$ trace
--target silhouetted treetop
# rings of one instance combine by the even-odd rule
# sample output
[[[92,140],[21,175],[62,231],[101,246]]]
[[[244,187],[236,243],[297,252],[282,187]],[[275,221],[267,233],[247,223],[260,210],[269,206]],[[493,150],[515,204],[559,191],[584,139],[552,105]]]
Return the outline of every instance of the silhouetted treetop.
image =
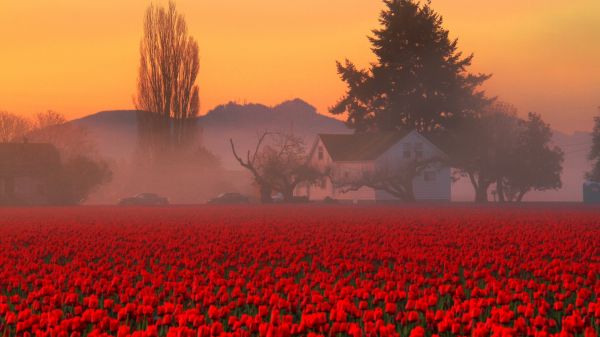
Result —
[[[455,120],[469,114],[474,114],[489,101],[479,86],[491,76],[484,74],[469,74],[468,69],[472,62],[473,55],[464,56],[457,48],[457,39],[450,39],[448,30],[443,27],[443,18],[431,8],[429,2],[422,4],[413,0],[384,0],[386,7],[380,15],[381,28],[373,30],[373,36],[369,37],[376,60],[368,69],[360,69],[349,60],[337,64],[338,73],[347,86],[346,95],[329,111],[334,114],[348,113],[347,122],[348,126],[358,131],[375,130],[414,129],[424,133],[450,128]]]
[[[137,110],[151,113],[139,113],[138,118],[140,153],[154,159],[167,152],[189,147],[196,135],[196,117],[199,110],[199,88],[196,80],[199,69],[199,60],[198,45],[195,39],[189,35],[185,18],[177,10],[174,2],[169,1],[168,7],[149,5],[144,18],[144,30],[140,45],[140,62],[138,72],[138,88],[134,102]]]

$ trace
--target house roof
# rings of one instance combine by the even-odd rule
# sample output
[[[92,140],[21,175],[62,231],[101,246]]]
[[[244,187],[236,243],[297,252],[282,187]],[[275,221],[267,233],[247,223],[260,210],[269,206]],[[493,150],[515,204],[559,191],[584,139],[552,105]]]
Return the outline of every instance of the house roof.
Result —
[[[334,161],[370,161],[376,159],[393,145],[410,133],[410,131],[404,132],[376,132],[349,134],[318,134],[321,140],[330,155]]]
[[[37,174],[43,173],[48,170],[55,168],[60,164],[60,157],[56,148],[52,144],[44,143],[0,143],[0,175],[13,176],[17,176]]]

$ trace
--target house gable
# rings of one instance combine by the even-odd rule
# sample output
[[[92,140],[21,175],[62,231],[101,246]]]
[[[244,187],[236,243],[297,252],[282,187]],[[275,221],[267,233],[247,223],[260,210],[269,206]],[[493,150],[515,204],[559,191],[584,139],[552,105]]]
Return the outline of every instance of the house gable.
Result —
[[[414,160],[419,153],[421,158],[445,157],[444,151],[442,151],[425,137],[415,130],[413,130],[407,134],[407,135],[391,146],[376,159],[381,164],[388,161],[396,162],[400,159],[405,160]]]
[[[317,136],[312,146],[307,159],[309,164],[321,170],[331,170],[330,174],[343,179],[357,177],[363,172],[373,171],[389,162],[396,162],[404,160],[404,151],[409,147],[412,160],[418,151],[423,158],[430,158],[436,156],[445,156],[441,150],[425,137],[416,131],[412,131],[404,133],[393,133],[349,134],[342,135],[322,134]],[[328,178],[320,184],[305,185],[297,191],[311,200],[322,200],[327,197],[340,200],[361,201],[372,201],[393,200],[397,199],[388,193],[364,186],[357,190],[345,190],[335,187]],[[416,200],[450,200],[450,169],[445,166],[435,166],[422,173],[414,179],[414,188]]]
[[[308,162],[313,166],[320,169],[324,169],[333,163],[333,160],[327,149],[319,136],[315,140],[307,157]]]

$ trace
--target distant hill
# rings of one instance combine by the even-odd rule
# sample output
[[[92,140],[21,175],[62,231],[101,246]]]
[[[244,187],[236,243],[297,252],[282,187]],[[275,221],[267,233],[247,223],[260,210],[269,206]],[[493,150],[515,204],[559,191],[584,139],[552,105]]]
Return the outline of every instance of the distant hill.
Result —
[[[115,110],[113,111],[103,111],[74,120],[70,122],[85,129],[92,139],[101,155],[112,160],[123,161],[127,161],[134,152],[137,140],[137,122],[136,111],[132,110]]]
[[[203,143],[210,150],[220,155],[224,167],[229,168],[239,169],[239,165],[232,156],[229,139],[233,140],[240,153],[244,153],[255,145],[258,138],[258,134],[266,130],[273,131],[291,132],[303,138],[307,147],[311,146],[313,141],[318,133],[347,133],[351,132],[342,122],[336,119],[319,114],[314,107],[299,99],[295,99],[272,107],[259,104],[251,104],[241,105],[234,103],[218,106],[207,114],[199,118],[199,123],[203,131]]]
[[[265,130],[291,132],[304,138],[307,147],[311,145],[317,133],[347,133],[351,131],[339,120],[319,114],[314,107],[299,99],[294,99],[272,107],[260,104],[244,104],[230,103],[218,106],[203,116],[198,117],[198,124],[202,131],[202,142],[206,148],[220,157],[224,168],[237,170],[241,168],[231,154],[229,139],[233,139],[240,152],[244,152],[252,147],[256,142],[258,134]],[[133,110],[102,111],[70,122],[86,129],[97,145],[98,151],[104,156],[119,161],[127,161],[134,152],[137,142],[137,132],[136,115],[137,111]]]
[[[259,133],[266,130],[275,131],[291,131],[304,138],[307,148],[311,145],[317,133],[347,133],[351,132],[341,121],[318,113],[314,107],[299,99],[294,99],[272,107],[260,104],[244,104],[230,103],[216,107],[205,115],[198,118],[198,124],[202,129],[202,141],[205,147],[220,157],[224,168],[231,170],[242,170],[231,154],[229,139],[233,139],[240,153],[244,153],[255,145]],[[136,111],[127,110],[104,111],[72,121],[72,123],[85,127],[93,140],[97,143],[98,150],[102,155],[117,161],[128,162],[135,149],[137,140]],[[585,172],[591,167],[586,157],[591,145],[591,133],[577,132],[568,135],[555,130],[554,143],[561,147],[565,153],[565,160],[562,179],[563,187],[560,191],[533,192],[526,195],[525,200],[532,201],[582,201],[581,186]],[[471,201],[473,197],[473,190],[467,179],[461,179],[453,185],[452,199],[456,201]]]

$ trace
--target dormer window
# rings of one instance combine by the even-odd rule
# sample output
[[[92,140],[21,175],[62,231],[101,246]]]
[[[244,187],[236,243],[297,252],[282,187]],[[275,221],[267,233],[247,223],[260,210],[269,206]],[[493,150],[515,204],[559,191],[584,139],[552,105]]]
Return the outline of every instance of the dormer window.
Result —
[[[318,149],[318,160],[323,160],[324,158],[324,150],[322,146],[319,146]]]
[[[416,159],[420,159],[423,158],[423,143],[416,143],[415,146],[415,157]]]
[[[405,159],[410,159],[411,157],[411,145],[410,143],[406,143],[404,144],[403,157]]]
[[[434,182],[436,179],[436,172],[434,171],[425,171],[424,174],[424,181],[429,182]]]

